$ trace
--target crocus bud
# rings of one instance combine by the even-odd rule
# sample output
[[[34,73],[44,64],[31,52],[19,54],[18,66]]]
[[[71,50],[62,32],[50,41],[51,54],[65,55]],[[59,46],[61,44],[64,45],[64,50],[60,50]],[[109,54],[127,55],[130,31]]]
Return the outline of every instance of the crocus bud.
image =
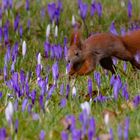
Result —
[[[76,96],[76,89],[75,85],[72,89],[72,95],[73,97]]]
[[[57,38],[58,36],[58,26],[56,24],[55,28],[55,32],[54,37]]]
[[[74,14],[73,16],[72,14],[72,26],[74,27],[76,23],[75,18]]]
[[[10,124],[12,123],[12,121],[14,110],[12,102],[9,102],[5,110],[5,114],[7,122]]]
[[[48,24],[46,30],[46,39],[48,39],[50,34],[50,24]]]
[[[27,42],[23,41],[22,48],[22,53],[23,59],[25,57],[26,51],[26,43]]]
[[[39,53],[37,57],[37,61],[38,65],[41,65],[41,53]]]
[[[87,115],[89,115],[91,110],[89,102],[85,101],[87,102],[85,102],[80,105],[83,111],[86,111]]]

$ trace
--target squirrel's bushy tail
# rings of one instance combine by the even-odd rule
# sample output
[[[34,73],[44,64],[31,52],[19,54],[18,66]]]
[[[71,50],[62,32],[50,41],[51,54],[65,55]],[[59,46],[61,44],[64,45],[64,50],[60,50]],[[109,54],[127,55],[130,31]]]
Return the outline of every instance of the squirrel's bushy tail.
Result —
[[[140,53],[140,30],[138,30],[130,32],[125,35],[120,37],[120,38],[124,45],[127,49],[128,50],[133,54]]]

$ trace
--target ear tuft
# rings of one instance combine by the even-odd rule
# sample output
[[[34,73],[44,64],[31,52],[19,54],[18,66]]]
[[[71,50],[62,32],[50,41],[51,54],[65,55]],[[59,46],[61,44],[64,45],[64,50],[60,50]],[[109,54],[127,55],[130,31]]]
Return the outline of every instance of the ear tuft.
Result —
[[[73,32],[71,36],[70,45],[75,44],[77,46],[82,43],[80,43],[81,41],[81,33],[77,31],[76,31],[74,32]]]

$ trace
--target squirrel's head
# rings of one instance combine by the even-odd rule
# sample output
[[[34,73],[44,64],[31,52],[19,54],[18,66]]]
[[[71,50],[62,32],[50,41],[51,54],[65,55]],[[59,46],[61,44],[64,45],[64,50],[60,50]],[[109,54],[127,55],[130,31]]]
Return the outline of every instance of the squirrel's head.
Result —
[[[73,33],[71,37],[70,44],[69,48],[68,49],[67,58],[66,56],[66,61],[72,65],[72,66],[76,64],[81,63],[83,60],[83,56],[82,45],[82,41],[80,37],[80,32],[77,31]]]

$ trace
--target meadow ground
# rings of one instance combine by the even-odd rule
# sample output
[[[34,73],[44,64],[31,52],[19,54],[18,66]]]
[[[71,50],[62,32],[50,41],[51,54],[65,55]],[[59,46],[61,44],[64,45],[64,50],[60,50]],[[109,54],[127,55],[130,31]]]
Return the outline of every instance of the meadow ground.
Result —
[[[111,87],[110,82],[112,76],[110,72],[106,73],[100,66],[96,66],[96,71],[87,76],[78,77],[73,85],[73,81],[69,82],[66,73],[66,62],[64,56],[65,55],[64,51],[69,45],[63,42],[69,42],[72,29],[72,15],[74,15],[76,20],[82,22],[82,30],[83,38],[86,38],[86,30],[80,15],[77,0],[62,0],[58,8],[53,7],[55,15],[52,19],[58,18],[58,35],[54,36],[56,27],[55,22],[52,26],[48,12],[48,4],[51,2],[55,2],[57,6],[57,1],[45,0],[37,0],[29,1],[29,4],[24,1],[13,0],[13,4],[5,4],[4,0],[0,2],[0,46],[0,139],[8,138],[20,140],[39,139],[48,139],[52,140],[67,139],[67,135],[71,139],[84,139],[84,140],[92,138],[105,140],[106,139],[132,139],[136,140],[140,139],[140,90],[140,72],[134,70],[130,64],[117,60],[117,67],[120,67],[116,72],[121,78]],[[91,4],[91,0],[82,0],[88,4],[88,11],[85,20],[89,33],[104,32],[111,32],[120,34],[140,27],[140,0],[134,0],[130,1],[124,0],[100,0],[101,5],[96,1],[94,6],[95,13],[92,17],[90,13]],[[50,32],[47,42],[51,45],[45,44],[46,40],[46,29],[49,23],[50,25]],[[88,82],[92,82],[92,99],[90,99],[89,90],[90,86]],[[21,52],[24,40],[26,45],[26,51],[25,55]],[[87,109],[81,109],[81,104],[86,102],[87,103],[82,105]],[[76,90],[76,95],[72,92],[74,86]],[[114,100],[115,88],[117,96]],[[133,15],[128,16],[128,8],[131,14]],[[95,78],[95,74],[101,77],[99,78]],[[54,80],[55,80],[58,86],[54,85]],[[59,76],[57,73],[57,65],[58,66]],[[120,69],[125,72],[125,74],[120,71]],[[52,73],[52,67],[55,69]],[[41,53],[41,61],[39,58]],[[102,96],[98,94],[100,92]]]

